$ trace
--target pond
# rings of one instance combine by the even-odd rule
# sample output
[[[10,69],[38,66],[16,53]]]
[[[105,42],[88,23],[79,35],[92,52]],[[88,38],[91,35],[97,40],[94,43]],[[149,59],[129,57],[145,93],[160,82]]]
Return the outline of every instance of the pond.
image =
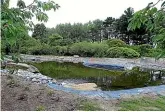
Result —
[[[33,65],[37,67],[42,74],[53,78],[66,80],[69,79],[83,80],[87,81],[91,83],[96,83],[98,87],[102,90],[115,90],[126,89],[142,87],[149,86],[160,85],[165,84],[165,72],[163,71],[157,71],[148,69],[144,69],[137,67],[135,67],[131,70],[125,70],[121,67],[115,65],[115,67],[113,66],[105,66],[105,70],[104,67],[104,66],[96,65],[84,66],[83,63],[60,62],[42,62],[40,63],[30,63]]]

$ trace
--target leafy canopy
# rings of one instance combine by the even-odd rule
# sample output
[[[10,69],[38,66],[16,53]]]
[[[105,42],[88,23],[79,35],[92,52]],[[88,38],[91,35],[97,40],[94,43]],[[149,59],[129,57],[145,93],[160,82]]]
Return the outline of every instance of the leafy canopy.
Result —
[[[130,23],[128,27],[129,30],[134,30],[141,27],[142,25],[146,25],[147,26],[146,30],[151,31],[149,32],[153,35],[152,37],[153,41],[161,48],[163,49],[161,54],[158,57],[158,58],[163,57],[165,56],[165,0],[158,0],[158,2],[154,4],[153,2],[148,4],[149,5],[145,8],[135,13],[133,17],[130,19]],[[161,5],[160,9],[159,9],[156,7],[158,3],[159,3],[162,2]]]
[[[32,21],[33,16],[34,17],[39,21],[43,22],[47,22],[48,21],[48,17],[46,13],[46,11],[53,9],[54,11],[60,7],[60,6],[53,1],[49,0],[48,2],[42,2],[39,0],[34,0],[30,5],[26,5],[24,1],[22,0],[18,0],[17,5],[17,7],[13,8],[9,8],[9,6],[10,0],[2,0],[1,3],[1,25],[2,39],[3,37],[6,41],[8,43],[11,45],[15,44],[16,40],[24,35],[27,35],[28,30],[32,30],[32,29],[34,25]]]

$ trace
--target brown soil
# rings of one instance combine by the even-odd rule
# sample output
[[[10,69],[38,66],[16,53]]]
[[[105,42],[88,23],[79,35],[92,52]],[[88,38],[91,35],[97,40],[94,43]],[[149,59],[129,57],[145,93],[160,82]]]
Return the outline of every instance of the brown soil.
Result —
[[[81,96],[74,94],[68,93],[50,88],[45,85],[41,84],[37,84],[30,82],[26,81],[20,77],[13,75],[5,75],[1,72],[1,110],[4,111],[33,111],[37,110],[48,111],[69,111],[84,110],[81,108],[86,103],[83,102],[87,102],[86,104],[89,104],[88,102],[91,102],[90,104],[93,104],[100,110],[111,111],[119,110],[120,109],[119,105],[121,101],[126,100],[145,97],[154,98],[158,97],[157,96],[157,95],[153,93],[147,94],[143,94],[135,96],[127,97],[129,96],[123,96],[123,98],[119,99],[113,99],[107,100],[99,98],[89,98]],[[87,108],[89,108],[88,105]]]
[[[108,100],[106,101],[102,99],[93,99],[87,98],[73,94],[69,93],[66,93],[62,91],[58,91],[50,88],[45,85],[37,84],[29,82],[24,80],[20,77],[9,75],[1,76],[1,110],[6,111],[33,111],[37,110],[56,111],[67,111],[80,110],[79,106],[82,105],[81,102],[88,101],[93,102],[98,105],[101,110],[117,110],[116,106],[114,105],[118,104],[118,101],[116,100]]]

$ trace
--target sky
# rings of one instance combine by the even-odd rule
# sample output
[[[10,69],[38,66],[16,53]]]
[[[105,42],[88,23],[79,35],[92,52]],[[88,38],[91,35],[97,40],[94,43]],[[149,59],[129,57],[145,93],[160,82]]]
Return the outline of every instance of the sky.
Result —
[[[108,17],[113,17],[117,18],[121,16],[128,7],[130,7],[134,8],[135,11],[142,9],[148,5],[148,3],[152,2],[156,3],[158,1],[156,0],[52,0],[54,1],[61,6],[60,7],[57,11],[54,12],[53,10],[48,12],[47,13],[49,17],[49,19],[47,23],[45,23],[46,27],[47,27],[51,28],[56,26],[57,24],[64,23],[71,23],[71,24],[79,22],[81,23],[85,23],[91,20],[91,21],[97,19],[105,20]],[[16,6],[17,0],[11,0],[10,6],[12,7]],[[33,0],[24,0],[26,4],[28,4],[32,3]],[[33,20],[35,24],[40,22],[37,22],[35,19]],[[40,0],[43,1],[48,1],[46,0]]]

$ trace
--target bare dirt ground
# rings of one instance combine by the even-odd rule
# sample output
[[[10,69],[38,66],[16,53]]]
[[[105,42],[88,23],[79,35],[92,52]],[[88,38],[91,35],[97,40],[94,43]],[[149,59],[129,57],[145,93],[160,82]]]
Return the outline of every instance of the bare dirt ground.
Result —
[[[86,108],[89,109],[94,107],[91,107],[91,104],[94,104],[100,110],[116,110],[120,109],[117,106],[119,102],[119,100],[112,100],[96,99],[92,99],[84,97],[69,93],[66,93],[62,91],[58,91],[50,88],[45,85],[42,84],[42,85],[29,82],[24,80],[20,77],[15,76],[11,75],[2,75],[1,78],[1,110],[4,111],[33,111],[38,110],[57,111],[65,111],[82,110]],[[79,107],[84,105],[86,105],[83,109]],[[90,105],[87,104],[90,104],[85,102],[91,102]]]

